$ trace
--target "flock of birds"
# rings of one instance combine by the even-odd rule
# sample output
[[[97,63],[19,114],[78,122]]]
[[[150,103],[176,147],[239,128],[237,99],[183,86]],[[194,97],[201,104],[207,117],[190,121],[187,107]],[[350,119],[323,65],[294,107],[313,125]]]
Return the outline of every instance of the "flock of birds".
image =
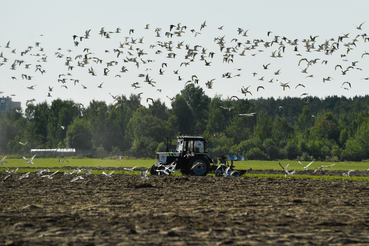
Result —
[[[77,168],[70,171],[64,171],[62,176],[70,176],[74,177],[69,182],[74,182],[78,180],[83,180],[87,176],[92,174],[92,170],[84,168]],[[49,168],[41,169],[35,172],[35,175],[41,178],[53,179],[53,176],[59,172],[59,170],[55,171],[56,172],[51,172]],[[167,166],[161,164],[158,168],[158,175],[169,175],[175,171],[176,165],[174,162],[173,165]],[[19,169],[19,168],[12,169],[8,168],[5,171],[8,175],[5,176],[4,181],[15,175]],[[141,179],[148,179],[149,169],[147,168],[141,168]],[[106,177],[112,178],[115,171],[112,171],[108,173],[102,170],[101,174]],[[25,179],[30,177],[31,171],[23,174],[19,177],[17,177],[17,180]],[[23,156],[23,159],[27,161],[27,163],[32,165],[34,164],[33,160],[37,155],[33,155],[29,160]],[[123,170],[132,172],[136,170],[137,166],[133,167],[124,167]],[[7,156],[4,156],[0,161],[1,165],[4,165]],[[63,159],[59,159],[58,162],[70,162],[67,160]],[[123,156],[117,156],[117,161],[121,161]]]
[[[239,177],[240,175],[237,170],[232,170],[231,166],[221,162],[215,171],[215,177]],[[76,168],[71,171],[64,171],[63,176],[70,176],[74,177],[69,182],[74,182],[78,180],[83,180],[87,176],[92,174],[91,169],[81,168]],[[169,165],[164,165],[158,162],[156,167],[157,175],[170,175],[176,171],[176,162],[174,162]],[[45,169],[41,169],[35,172],[35,175],[41,178],[53,179],[53,176],[60,171],[51,172],[49,168]],[[286,177],[290,177],[294,175],[296,171],[291,169],[291,167],[288,171],[289,163],[284,167],[280,162],[279,165],[282,169]],[[7,168],[5,171],[8,175],[3,179],[4,181],[16,174],[19,168],[13,169]],[[323,171],[327,168],[332,168],[335,164],[329,165],[321,165],[314,168],[314,173],[318,171]],[[148,179],[149,169],[147,168],[140,168],[141,174],[141,179]],[[300,161],[298,159],[298,163],[302,166],[305,171],[314,163],[314,160],[309,163],[305,165]],[[101,174],[108,178],[112,178],[115,171],[112,171],[108,173],[102,170]],[[31,171],[26,173],[22,174],[17,178],[19,180],[24,179],[30,177]],[[343,171],[342,176],[350,176],[351,173],[356,171],[351,169],[347,171]],[[133,167],[124,167],[123,170],[132,172],[136,170],[137,166]],[[33,155],[30,160],[24,157],[28,164],[34,165],[33,159],[37,156]],[[4,165],[7,156],[3,156],[0,160],[1,165]],[[121,161],[123,156],[117,156],[117,160]],[[58,162],[64,162],[68,160],[63,159],[59,159]],[[84,176],[80,175],[84,173]],[[369,171],[369,168],[366,170]]]
[[[285,177],[289,177],[295,174],[296,170],[291,170],[293,169],[288,170],[288,168],[289,164],[286,165],[286,167],[282,167],[284,166],[280,163],[279,164],[285,174]],[[327,168],[331,168],[336,165],[334,164],[336,163],[329,165],[321,165],[317,167],[315,167],[314,172],[314,173],[318,171],[323,171]],[[342,171],[342,176],[346,177],[350,176],[351,173],[357,171],[355,170],[351,169],[347,171]],[[309,164],[305,165],[298,160],[298,163],[303,167],[306,172],[313,162],[312,160]],[[369,171],[369,168],[366,170]]]
[[[301,98],[307,99],[313,89],[311,81],[320,81],[325,84],[336,80],[335,85],[347,91],[358,84],[360,80],[369,80],[363,73],[368,64],[367,59],[369,52],[363,51],[369,38],[363,30],[365,22],[355,26],[350,32],[340,34],[335,37],[324,37],[308,35],[303,39],[291,38],[268,31],[261,37],[253,37],[252,30],[240,27],[231,32],[223,26],[209,28],[206,20],[196,28],[191,28],[181,24],[171,24],[164,28],[151,28],[149,24],[138,29],[130,28],[124,30],[120,27],[110,30],[104,27],[96,30],[89,29],[79,34],[71,34],[70,41],[66,48],[59,48],[50,54],[39,40],[25,47],[14,47],[11,40],[0,47],[0,71],[9,75],[8,82],[18,86],[17,91],[0,91],[0,94],[9,95],[18,99],[17,93],[26,94],[26,106],[52,97],[56,93],[58,97],[70,98],[70,92],[75,91],[79,100],[84,94],[90,101],[103,95],[112,100],[116,108],[120,106],[119,95],[135,94],[149,104],[157,99],[174,101],[173,88],[182,88],[187,85],[204,87],[209,90],[213,89],[220,93],[225,93],[224,87],[232,93],[230,100],[236,100],[242,97],[263,96],[262,91],[268,90],[268,86],[275,89],[271,84],[279,86],[280,90],[276,95],[281,95],[288,90],[293,89],[298,90]],[[300,81],[289,81],[297,70],[302,77]],[[43,97],[36,97],[35,90],[42,91]],[[318,75],[317,70],[324,71],[324,76]],[[76,102],[76,108],[84,105],[80,102]],[[204,40],[208,35],[213,35],[212,39]],[[253,116],[252,112],[241,116]],[[254,62],[255,57],[263,57]],[[171,93],[164,96],[162,92]],[[292,61],[292,65],[284,61]],[[130,86],[130,90],[122,89]],[[97,90],[96,94],[90,90]],[[46,79],[42,76],[51,76]]]

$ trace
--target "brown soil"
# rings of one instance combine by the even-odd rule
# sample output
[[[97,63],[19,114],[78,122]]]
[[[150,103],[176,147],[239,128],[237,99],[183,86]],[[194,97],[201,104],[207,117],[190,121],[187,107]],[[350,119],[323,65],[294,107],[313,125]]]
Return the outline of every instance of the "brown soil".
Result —
[[[282,179],[237,177],[239,178],[210,176],[202,177],[180,176],[151,176],[146,180],[136,175],[113,174],[112,179],[102,175],[90,175],[81,180],[70,182],[72,177],[57,173],[53,179],[42,178],[33,173],[29,178],[18,180],[21,174],[16,174],[3,181],[6,173],[0,173],[0,245],[105,245],[226,245],[326,245],[369,244],[369,187],[367,181],[340,180]]]

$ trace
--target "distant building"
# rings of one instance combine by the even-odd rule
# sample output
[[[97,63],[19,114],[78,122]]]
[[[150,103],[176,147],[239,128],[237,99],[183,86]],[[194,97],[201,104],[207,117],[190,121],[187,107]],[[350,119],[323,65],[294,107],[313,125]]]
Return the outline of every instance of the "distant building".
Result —
[[[21,106],[21,102],[13,102],[11,97],[0,97],[0,113],[4,115],[7,113],[5,112],[12,112],[14,108],[22,107]]]

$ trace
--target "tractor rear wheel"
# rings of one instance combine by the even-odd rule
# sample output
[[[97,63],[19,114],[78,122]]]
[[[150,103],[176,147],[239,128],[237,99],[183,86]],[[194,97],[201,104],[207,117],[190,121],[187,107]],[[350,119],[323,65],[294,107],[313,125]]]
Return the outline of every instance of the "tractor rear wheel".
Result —
[[[208,174],[210,167],[209,163],[203,158],[199,157],[201,158],[196,158],[191,161],[189,167],[190,165],[190,174],[196,176],[205,176]]]

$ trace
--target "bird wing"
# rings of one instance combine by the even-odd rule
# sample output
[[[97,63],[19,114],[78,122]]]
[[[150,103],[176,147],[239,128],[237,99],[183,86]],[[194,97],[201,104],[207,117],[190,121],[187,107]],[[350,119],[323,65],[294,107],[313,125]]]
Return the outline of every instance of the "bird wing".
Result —
[[[28,163],[29,161],[29,160],[23,156],[23,159],[27,161]]]
[[[298,163],[304,167],[305,169],[305,167],[298,159]]]
[[[49,176],[52,176],[59,172],[59,170],[56,171]]]
[[[306,168],[310,166],[314,161],[313,161],[309,163],[306,167]]]
[[[280,167],[284,170],[284,168],[281,163],[279,163]]]

